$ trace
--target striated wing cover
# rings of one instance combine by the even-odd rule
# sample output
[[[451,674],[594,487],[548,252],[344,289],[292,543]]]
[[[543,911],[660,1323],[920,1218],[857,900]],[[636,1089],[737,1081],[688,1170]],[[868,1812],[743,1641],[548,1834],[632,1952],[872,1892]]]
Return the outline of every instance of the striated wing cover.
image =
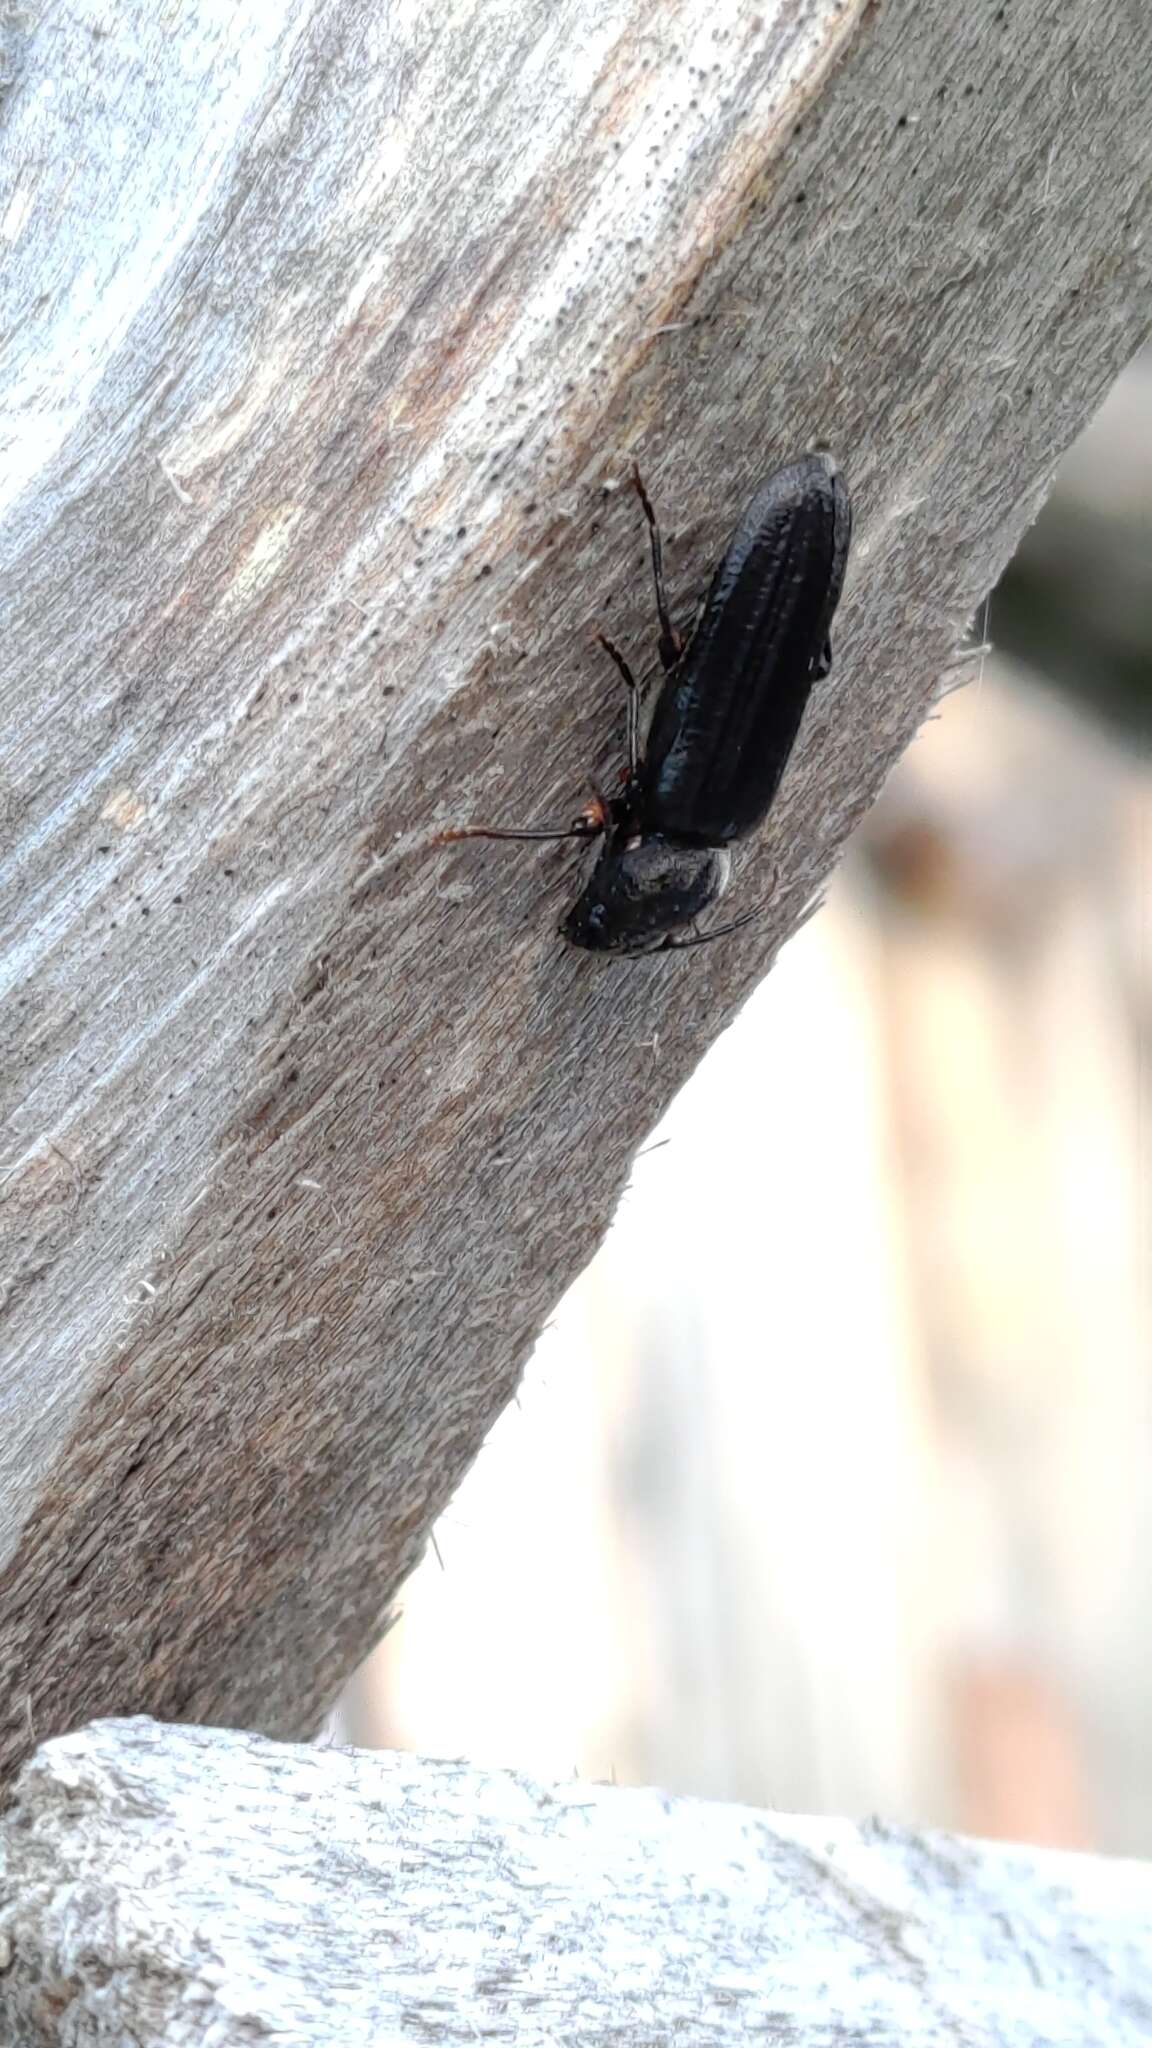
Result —
[[[754,497],[716,571],[695,632],[676,668],[667,678],[655,704],[639,780],[642,828],[698,844],[721,845],[745,836],[762,820],[779,785],[827,644],[829,627],[843,584],[851,527],[849,498],[834,463],[825,455],[808,455],[775,471]]]

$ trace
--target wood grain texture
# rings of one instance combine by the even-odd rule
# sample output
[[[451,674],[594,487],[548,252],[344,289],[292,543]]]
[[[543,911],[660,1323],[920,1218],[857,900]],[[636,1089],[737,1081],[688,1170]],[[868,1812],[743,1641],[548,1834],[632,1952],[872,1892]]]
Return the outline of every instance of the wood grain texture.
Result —
[[[1054,465],[1148,321],[1149,41],[1144,0],[1034,0],[956,9],[951,0],[768,0],[596,0],[369,11],[349,0],[117,9],[82,3],[61,14],[6,17],[2,147],[5,200],[0,855],[3,1310],[2,1759],[92,1713],[133,1710],[306,1730],[372,1638],[435,1516],[512,1390],[531,1337],[606,1225],[634,1144],[770,962],[931,701],[939,666],[1035,509]],[[638,650],[652,641],[643,534],[615,484],[636,452],[669,527],[672,588],[688,607],[750,487],[773,463],[819,438],[841,455],[858,512],[834,678],[819,691],[776,811],[740,869],[734,908],[780,874],[771,914],[727,945],[621,968],[563,953],[553,935],[581,865],[566,849],[426,848],[438,826],[477,815],[565,817],[620,754],[624,713],[593,627]]]
[[[1152,1867],[785,1815],[581,1783],[538,1784],[520,1775],[406,1757],[278,1746],[257,1737],[139,1721],[103,1723],[47,1745],[24,1770],[0,1832],[0,2023],[26,2048],[147,2042],[150,2048],[228,2048],[268,2040],[296,2048],[490,2041],[540,2047],[641,2048],[681,2038],[723,2045],[759,2040],[824,2048],[1033,2048],[1041,2041],[1095,2048],[1144,2048],[1152,2028]]]

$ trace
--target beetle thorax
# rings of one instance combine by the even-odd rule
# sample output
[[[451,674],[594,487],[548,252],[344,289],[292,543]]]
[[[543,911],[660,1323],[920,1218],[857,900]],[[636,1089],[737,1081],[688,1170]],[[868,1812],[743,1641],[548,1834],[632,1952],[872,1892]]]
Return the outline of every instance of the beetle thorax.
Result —
[[[644,951],[688,924],[719,897],[728,880],[729,858],[724,849],[689,847],[657,834],[610,839],[602,851],[582,895],[565,924],[565,935],[574,943],[594,951]]]

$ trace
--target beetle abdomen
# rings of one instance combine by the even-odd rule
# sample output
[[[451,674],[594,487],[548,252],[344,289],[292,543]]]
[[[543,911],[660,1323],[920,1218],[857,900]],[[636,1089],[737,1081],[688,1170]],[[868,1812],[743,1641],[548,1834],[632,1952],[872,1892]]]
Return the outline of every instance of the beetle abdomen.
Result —
[[[658,696],[648,734],[640,780],[639,813],[643,828],[699,845],[722,845],[743,837],[762,820],[774,796],[794,745],[813,682],[821,672],[829,628],[843,582],[851,528],[849,498],[832,460],[811,454],[776,471],[753,499],[716,571],[694,637]]]

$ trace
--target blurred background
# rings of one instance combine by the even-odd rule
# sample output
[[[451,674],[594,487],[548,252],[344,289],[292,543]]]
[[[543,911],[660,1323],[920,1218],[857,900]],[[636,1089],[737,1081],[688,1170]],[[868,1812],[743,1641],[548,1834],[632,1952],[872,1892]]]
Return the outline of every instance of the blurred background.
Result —
[[[825,906],[793,942],[640,1153],[611,1235],[542,1338],[516,1406],[501,1419],[402,1598],[402,1618],[349,1686],[328,1732],[334,1739],[691,1792],[795,1811],[866,1814],[1054,1844],[1152,1854],[1152,1344],[1148,1043],[1152,948],[1152,351],[1133,364],[1063,466],[1055,493],[975,627],[997,650],[960,671],[839,869]]]

